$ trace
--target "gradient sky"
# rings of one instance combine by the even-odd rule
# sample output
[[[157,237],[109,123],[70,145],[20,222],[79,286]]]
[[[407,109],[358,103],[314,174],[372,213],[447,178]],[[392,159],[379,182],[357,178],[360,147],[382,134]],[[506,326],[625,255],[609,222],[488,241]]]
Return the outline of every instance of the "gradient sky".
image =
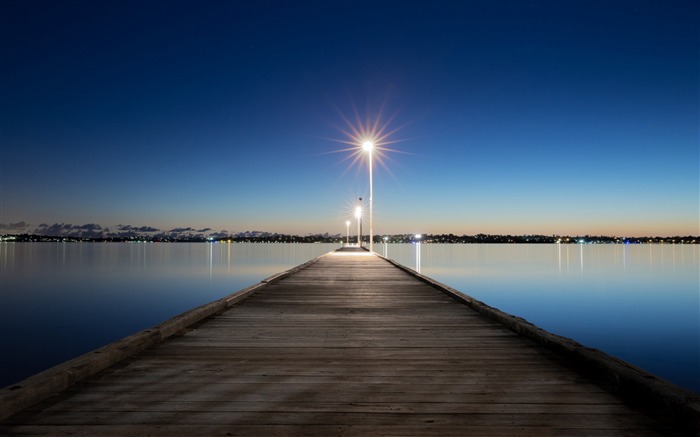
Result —
[[[0,160],[0,217],[4,230],[55,223],[148,226],[164,230],[188,226],[233,232],[256,230],[289,233],[344,233],[356,197],[369,197],[367,163],[353,160],[347,144],[350,125],[379,122],[389,136],[383,164],[374,162],[374,233],[415,233],[603,234],[625,236],[699,234],[699,99],[700,13],[698,0],[644,1],[587,0],[403,1],[63,1],[3,0],[0,4],[0,38],[2,45]]]

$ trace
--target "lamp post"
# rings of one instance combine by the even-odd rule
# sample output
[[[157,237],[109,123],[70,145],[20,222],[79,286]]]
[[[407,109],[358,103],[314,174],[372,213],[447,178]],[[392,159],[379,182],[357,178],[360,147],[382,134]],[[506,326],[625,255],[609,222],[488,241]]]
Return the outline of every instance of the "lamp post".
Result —
[[[368,153],[369,173],[369,184],[370,188],[369,205],[369,218],[370,222],[369,237],[369,248],[370,252],[373,252],[373,190],[372,183],[373,185],[372,172],[372,157],[373,153],[374,145],[372,141],[367,140],[362,144],[362,148]]]
[[[362,209],[359,205],[355,210],[355,216],[357,220],[357,227],[358,231],[357,236],[357,241],[358,247],[361,247],[361,234],[360,225],[361,219]]]
[[[346,244],[350,245],[349,244],[349,231],[350,223],[351,223],[348,219],[346,222]]]

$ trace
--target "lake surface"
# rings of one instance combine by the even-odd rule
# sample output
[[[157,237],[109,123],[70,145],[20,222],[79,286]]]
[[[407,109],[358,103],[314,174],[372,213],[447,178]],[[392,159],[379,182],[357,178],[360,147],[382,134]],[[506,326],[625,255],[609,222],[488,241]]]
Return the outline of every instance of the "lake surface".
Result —
[[[524,318],[541,327],[617,356],[684,387],[700,393],[700,245],[447,245],[426,243],[377,245],[374,249],[407,266],[504,311]],[[333,244],[218,244],[196,243],[136,244],[121,243],[0,243],[0,386],[8,385],[56,364],[163,321],[189,309],[220,298],[338,247]]]
[[[153,326],[194,307],[216,300],[339,247],[334,244],[259,244],[245,243],[223,244],[191,243],[0,243],[0,387],[6,386],[47,368],[139,331]]]
[[[575,340],[587,346],[597,348],[700,394],[700,245],[667,245],[561,244],[546,245],[454,244],[423,244],[375,246],[378,253],[388,252],[388,257],[505,312],[522,317],[546,330]]]

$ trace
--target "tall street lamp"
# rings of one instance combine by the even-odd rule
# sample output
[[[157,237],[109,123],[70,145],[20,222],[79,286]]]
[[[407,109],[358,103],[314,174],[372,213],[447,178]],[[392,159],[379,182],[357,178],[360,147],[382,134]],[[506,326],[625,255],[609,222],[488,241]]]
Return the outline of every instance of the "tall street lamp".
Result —
[[[373,153],[374,145],[372,141],[366,140],[362,145],[363,150],[368,151],[369,175],[369,185],[370,189],[369,204],[369,215],[370,219],[369,240],[370,247],[369,248],[370,252],[373,252],[373,198],[372,175],[372,157]]]
[[[361,237],[360,224],[361,220],[362,208],[358,206],[355,211],[355,216],[357,220],[357,230],[358,228],[357,237],[357,241],[358,247],[361,247]]]

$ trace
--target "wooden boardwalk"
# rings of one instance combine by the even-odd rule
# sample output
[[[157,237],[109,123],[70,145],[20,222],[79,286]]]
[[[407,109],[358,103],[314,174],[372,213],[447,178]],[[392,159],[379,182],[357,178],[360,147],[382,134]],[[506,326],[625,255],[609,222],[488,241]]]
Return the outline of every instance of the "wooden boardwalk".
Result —
[[[0,426],[1,435],[73,435],[84,436],[127,435],[210,435],[237,436],[293,435],[320,436],[348,435],[615,436],[685,435],[671,427],[672,420],[639,412],[579,373],[568,360],[503,327],[377,256],[362,252],[340,252],[321,257],[317,262],[281,280],[270,283],[222,313],[201,322],[162,343],[149,348],[5,420]]]

